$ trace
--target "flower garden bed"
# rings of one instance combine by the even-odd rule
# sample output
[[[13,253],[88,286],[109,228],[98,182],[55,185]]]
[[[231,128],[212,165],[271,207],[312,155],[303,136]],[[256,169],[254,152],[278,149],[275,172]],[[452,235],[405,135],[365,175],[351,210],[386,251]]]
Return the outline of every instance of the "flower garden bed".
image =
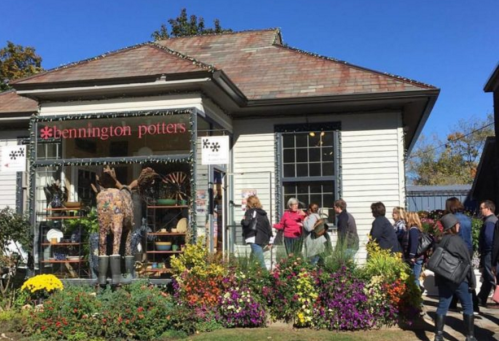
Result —
[[[144,282],[139,282],[113,290],[109,289],[96,291],[92,287],[67,287],[62,289],[49,278],[30,280],[36,283],[36,287],[26,284],[18,299],[18,306],[44,295],[44,304],[24,311],[18,315],[19,321],[14,328],[34,338],[56,340],[148,340],[181,336],[223,328],[250,328],[266,326],[267,322],[281,320],[300,328],[309,328],[329,330],[364,330],[394,325],[401,320],[409,322],[411,318],[419,316],[421,296],[408,267],[398,256],[381,250],[373,243],[368,246],[370,257],[364,267],[356,267],[352,261],[331,257],[331,261],[318,268],[298,257],[282,258],[273,271],[266,271],[246,260],[234,260],[228,263],[211,256],[201,244],[187,246],[185,253],[172,261],[174,279],[171,287],[165,288],[151,286]]]

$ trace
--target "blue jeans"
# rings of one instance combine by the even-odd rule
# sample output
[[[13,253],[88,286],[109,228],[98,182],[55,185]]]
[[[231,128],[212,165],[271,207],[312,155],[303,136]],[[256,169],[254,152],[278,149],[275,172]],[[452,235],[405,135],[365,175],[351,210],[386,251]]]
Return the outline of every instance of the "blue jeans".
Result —
[[[302,238],[300,237],[292,238],[288,237],[284,237],[284,241],[286,252],[288,256],[292,254],[296,256],[300,256],[301,255],[302,243]]]
[[[320,259],[320,256],[318,255],[317,255],[310,257],[309,260],[312,265],[317,265]]]
[[[260,266],[265,269],[266,269],[265,263],[264,260],[263,249],[260,245],[253,243],[250,244],[251,250],[251,258],[259,262]]]
[[[469,291],[469,287],[467,282],[462,282],[457,288],[449,286],[444,283],[438,285],[439,295],[439,299],[437,311],[436,310],[437,315],[446,315],[452,300],[453,295],[456,294],[460,299],[463,310],[463,314],[468,315],[473,315],[473,309],[472,296]]]
[[[492,288],[495,288],[495,279],[492,270],[491,258],[492,258],[491,252],[486,252],[488,253],[483,254],[481,258],[481,262],[483,266],[483,272],[482,274],[483,278],[483,282],[480,291],[477,296],[485,304]]]
[[[415,263],[411,265],[412,271],[415,278],[415,283],[417,288],[420,289],[421,287],[421,285],[419,279],[421,274],[423,262],[423,259],[417,259]]]

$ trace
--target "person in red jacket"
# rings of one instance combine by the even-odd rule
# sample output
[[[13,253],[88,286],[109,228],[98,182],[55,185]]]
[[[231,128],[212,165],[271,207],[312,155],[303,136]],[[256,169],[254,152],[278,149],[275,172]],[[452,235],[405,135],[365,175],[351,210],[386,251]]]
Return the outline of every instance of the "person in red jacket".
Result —
[[[295,198],[290,198],[288,201],[288,210],[285,211],[279,223],[274,224],[273,227],[278,230],[283,230],[284,236],[284,242],[286,251],[288,255],[292,254],[296,255],[301,253],[302,247],[302,232],[303,222],[306,214],[303,210],[299,209],[299,201]]]

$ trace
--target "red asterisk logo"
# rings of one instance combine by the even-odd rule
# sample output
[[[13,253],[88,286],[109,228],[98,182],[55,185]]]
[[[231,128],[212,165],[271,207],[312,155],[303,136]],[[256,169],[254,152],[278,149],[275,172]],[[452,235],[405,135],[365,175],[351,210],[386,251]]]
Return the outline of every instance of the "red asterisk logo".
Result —
[[[52,130],[47,126],[40,130],[42,140],[43,139],[48,139],[52,137]]]

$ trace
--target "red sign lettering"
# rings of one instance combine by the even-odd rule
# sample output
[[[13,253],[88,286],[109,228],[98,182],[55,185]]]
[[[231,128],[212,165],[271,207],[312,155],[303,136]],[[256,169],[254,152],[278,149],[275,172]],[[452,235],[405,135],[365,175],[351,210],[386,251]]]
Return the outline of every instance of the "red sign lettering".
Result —
[[[62,129],[55,126],[46,126],[40,130],[40,138],[43,139],[58,138],[56,139],[95,138],[105,140],[113,137],[132,136],[132,130],[131,126],[114,126],[112,125],[99,127],[95,127],[89,122],[86,128],[68,128]],[[155,123],[157,124],[143,125],[138,125],[136,131],[137,137],[140,139],[148,135],[152,136],[156,135],[175,134],[182,134],[187,132],[187,128],[185,123]]]

